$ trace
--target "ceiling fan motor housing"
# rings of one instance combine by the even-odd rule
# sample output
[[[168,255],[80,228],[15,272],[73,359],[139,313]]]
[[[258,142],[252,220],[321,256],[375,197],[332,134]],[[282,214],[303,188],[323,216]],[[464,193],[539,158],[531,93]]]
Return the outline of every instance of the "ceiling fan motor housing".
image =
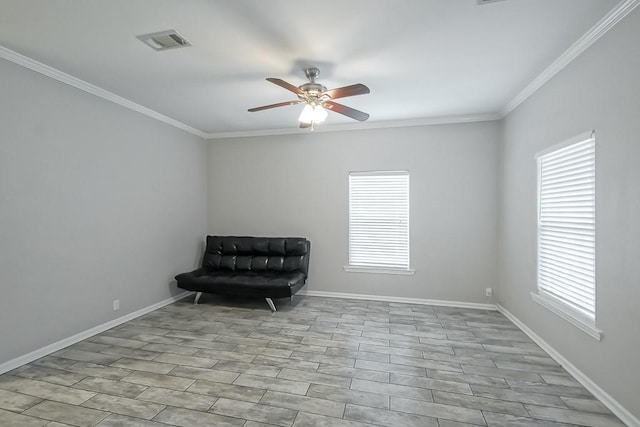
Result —
[[[323,102],[331,98],[325,94],[321,96],[320,95],[327,91],[326,87],[320,84],[316,83],[306,83],[298,87],[304,93],[298,94],[299,98],[304,101],[310,101],[315,100]]]
[[[305,69],[305,75],[309,81],[309,82],[298,87],[303,93],[297,95],[303,101],[316,105],[331,98],[327,95],[320,95],[327,91],[326,87],[315,82],[320,73],[319,69],[314,67]]]

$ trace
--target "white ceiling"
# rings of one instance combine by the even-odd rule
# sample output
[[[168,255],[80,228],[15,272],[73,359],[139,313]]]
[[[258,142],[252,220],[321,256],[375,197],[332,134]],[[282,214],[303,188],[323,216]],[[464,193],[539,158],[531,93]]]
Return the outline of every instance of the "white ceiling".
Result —
[[[499,115],[528,85],[617,5],[618,0],[505,0],[478,6],[477,0],[297,0],[0,0],[0,45],[211,135],[271,132],[276,129],[296,129],[300,105],[252,113],[247,108],[296,99],[294,94],[264,80],[268,77],[279,77],[297,86],[305,82],[302,67],[315,64],[321,71],[319,82],[330,88],[359,83],[368,85],[372,94],[339,100],[344,104],[369,113],[371,123],[442,118]],[[139,34],[175,29],[191,42],[193,47],[157,52],[135,38]],[[332,112],[324,127],[357,122]]]

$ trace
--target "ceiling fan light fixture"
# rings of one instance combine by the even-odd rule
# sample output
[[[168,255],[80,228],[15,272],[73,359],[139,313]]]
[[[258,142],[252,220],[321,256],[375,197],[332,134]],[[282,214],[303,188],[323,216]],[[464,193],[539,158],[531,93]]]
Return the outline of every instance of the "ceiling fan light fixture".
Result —
[[[321,105],[317,104],[307,103],[303,109],[299,117],[299,122],[306,124],[315,124],[324,122],[328,116],[328,113]]]
[[[299,121],[300,123],[311,124],[314,120],[314,109],[310,104],[306,104],[303,109],[299,117]]]
[[[328,116],[328,112],[320,105],[316,105],[313,110],[313,122],[316,123],[320,123],[325,121]]]

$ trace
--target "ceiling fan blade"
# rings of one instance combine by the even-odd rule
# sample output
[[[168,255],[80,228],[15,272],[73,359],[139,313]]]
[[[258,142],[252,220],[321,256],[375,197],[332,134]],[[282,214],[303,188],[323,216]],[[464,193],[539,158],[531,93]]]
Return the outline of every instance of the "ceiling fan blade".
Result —
[[[253,108],[247,110],[250,112],[255,112],[278,107],[294,105],[299,103],[302,101],[298,100],[292,100],[294,101],[279,102],[281,103],[272,104]]]
[[[365,121],[369,118],[369,114],[363,112],[341,104],[330,101],[326,101],[321,105],[327,109],[344,115],[359,121]]]
[[[358,83],[353,85],[343,87],[329,90],[323,93],[327,95],[332,99],[335,99],[353,96],[365,94],[370,94],[370,89],[366,86],[362,84]]]
[[[305,93],[297,87],[281,79],[275,78],[266,78],[266,80],[284,88],[294,93],[299,95]]]

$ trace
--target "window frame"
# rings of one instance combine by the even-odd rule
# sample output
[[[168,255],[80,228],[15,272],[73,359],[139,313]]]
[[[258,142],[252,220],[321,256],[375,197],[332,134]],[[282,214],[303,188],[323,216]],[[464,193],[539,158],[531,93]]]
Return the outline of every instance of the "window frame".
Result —
[[[600,342],[603,332],[596,327],[597,304],[596,255],[596,173],[595,166],[596,146],[595,131],[591,131],[576,136],[539,152],[535,155],[537,170],[537,187],[536,242],[536,276],[535,291],[530,293],[533,300]],[[593,253],[594,257],[592,266],[593,272],[593,317],[589,313],[571,305],[563,300],[548,289],[541,288],[541,247],[543,240],[542,195],[542,181],[543,177],[542,164],[545,157],[575,145],[582,144],[587,142],[593,142],[593,186],[589,190],[593,192],[588,195],[592,198],[594,204],[593,223]]]
[[[410,175],[408,171],[396,170],[378,170],[376,171],[355,171],[349,172],[348,177],[348,231],[347,264],[343,267],[346,272],[405,275],[412,275],[416,272],[411,268],[410,261],[410,196]],[[353,207],[352,200],[352,176],[368,176],[372,177],[381,176],[396,176],[402,175],[407,177],[406,184],[406,199],[407,203],[406,210],[406,234],[407,238],[406,257],[406,267],[402,266],[395,267],[386,265],[365,265],[351,264],[352,260],[352,223],[353,225],[352,214]]]

